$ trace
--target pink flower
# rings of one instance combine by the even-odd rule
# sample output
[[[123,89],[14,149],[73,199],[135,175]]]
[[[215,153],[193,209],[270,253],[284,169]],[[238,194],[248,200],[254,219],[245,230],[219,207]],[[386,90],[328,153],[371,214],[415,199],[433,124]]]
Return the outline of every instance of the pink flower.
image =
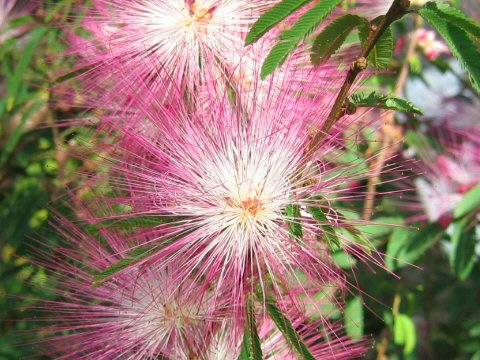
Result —
[[[320,308],[328,302],[325,295],[326,289],[309,289],[309,296],[298,299],[298,294],[291,293],[285,296],[285,300],[275,305],[281,309],[283,315],[290,321],[292,326],[297,332],[301,339],[315,359],[322,360],[332,359],[343,360],[361,357],[369,347],[369,342],[366,338],[355,340],[347,337],[340,322],[328,319],[328,315]],[[256,321],[264,359],[293,360],[297,359],[297,354],[292,350],[291,345],[268,314],[257,314]],[[242,346],[242,338],[232,339],[232,334],[230,330],[231,324],[226,320],[215,336],[208,349],[206,359],[211,360],[233,360],[238,359]],[[305,307],[298,307],[299,303],[303,303]],[[309,310],[304,308],[308,306]],[[299,292],[304,295],[303,291]]]
[[[419,28],[414,35],[416,37],[418,46],[422,49],[426,58],[430,60],[434,60],[442,54],[450,55],[450,51],[448,47],[444,42],[440,40],[436,40],[436,33],[432,30],[427,30],[424,28]]]
[[[325,235],[334,236],[332,228],[346,228],[346,233],[355,232],[350,236],[338,235],[339,246],[356,257],[369,258],[368,239],[364,243],[344,215],[329,203],[334,199],[351,201],[355,199],[350,190],[342,185],[365,175],[352,172],[356,163],[330,167],[330,159],[335,159],[334,149],[338,134],[326,136],[319,151],[313,154],[306,149],[311,139],[308,128],[320,128],[325,115],[323,106],[316,104],[316,99],[303,100],[273,92],[268,102],[242,103],[240,98],[233,106],[227,94],[222,98],[212,97],[210,109],[197,109],[192,113],[180,98],[176,104],[147,104],[142,120],[148,123],[156,132],[146,134],[131,125],[132,121],[114,121],[111,126],[121,134],[122,140],[119,154],[112,160],[111,185],[121,195],[101,200],[108,210],[120,205],[128,205],[130,212],[106,215],[113,218],[124,217],[150,216],[166,220],[170,223],[149,230],[150,242],[157,247],[157,251],[140,262],[164,268],[176,262],[179,279],[192,276],[206,283],[215,282],[214,297],[218,297],[224,287],[234,286],[228,301],[234,309],[241,309],[253,283],[264,284],[268,277],[274,281],[276,291],[292,282],[298,283],[298,271],[305,273],[308,280],[318,284],[343,281],[343,275],[333,264]],[[288,229],[296,224],[303,227],[303,238],[293,236]],[[382,262],[372,252],[371,260],[381,266]],[[314,220],[311,207],[323,214]]]
[[[441,221],[445,222],[451,215],[462,199],[467,191],[477,185],[480,181],[480,153],[477,135],[472,133],[466,134],[451,131],[437,137],[438,145],[443,147],[439,151],[426,144],[417,150],[421,159],[422,176],[415,180],[418,195],[430,222]]]
[[[95,82],[101,81],[114,86],[119,79],[126,78],[131,83],[139,84],[144,83],[149,84],[150,90],[158,95],[166,83],[192,91],[201,85],[210,84],[214,87],[228,80],[240,62],[250,58],[257,58],[265,52],[259,45],[248,49],[244,47],[244,39],[251,25],[272,2],[253,0],[228,0],[224,1],[212,0],[150,0],[146,1],[104,0],[93,0],[93,7],[85,17],[84,27],[95,36],[91,41],[70,34],[71,51],[83,59],[81,66],[91,68],[86,78],[91,80],[89,86],[95,86]]]
[[[84,357],[91,359],[108,359],[120,357],[126,359],[150,359],[164,356],[170,359],[188,360],[192,357],[211,360],[221,360],[237,359],[242,344],[244,324],[235,322],[234,309],[226,300],[228,296],[215,300],[212,294],[217,285],[213,282],[206,284],[198,283],[191,277],[183,279],[177,271],[179,263],[163,268],[135,264],[106,281],[94,285],[94,275],[106,270],[125,257],[125,249],[134,243],[124,234],[121,226],[113,229],[102,228],[97,232],[87,231],[58,215],[54,226],[66,245],[43,252],[38,252],[38,262],[57,278],[57,289],[52,289],[57,296],[55,300],[39,300],[38,308],[46,314],[42,319],[50,325],[40,330],[46,335],[44,342],[44,354],[60,359],[68,359]],[[311,282],[305,282],[294,290],[285,290],[276,305],[291,322],[313,355],[318,359],[347,359],[361,355],[368,348],[365,339],[353,340],[346,337],[339,323],[331,321],[322,307],[325,303],[340,305],[343,286],[331,283],[322,288],[310,287]],[[267,314],[261,310],[263,304],[256,300],[254,312],[265,358],[290,360],[295,358],[287,341]],[[235,284],[228,284],[224,289],[224,295],[234,288]]]
[[[42,254],[41,263],[58,276],[58,288],[54,290],[58,297],[56,301],[41,300],[40,309],[47,313],[44,319],[52,325],[44,329],[48,335],[45,341],[45,353],[59,359],[69,359],[83,357],[91,359],[109,359],[113,358],[134,359],[150,359],[165,356],[171,359],[189,359],[193,355],[203,353],[211,340],[213,331],[219,323],[216,319],[220,310],[225,311],[220,303],[216,305],[204,290],[199,288],[191,279],[184,279],[179,283],[174,266],[161,269],[151,269],[132,266],[129,271],[116,276],[114,280],[94,286],[94,275],[102,271],[121,260],[126,240],[121,233],[102,229],[99,234],[104,243],[100,244],[94,236],[88,235],[76,225],[60,218],[57,229],[69,247],[54,249],[55,258],[51,253]]]

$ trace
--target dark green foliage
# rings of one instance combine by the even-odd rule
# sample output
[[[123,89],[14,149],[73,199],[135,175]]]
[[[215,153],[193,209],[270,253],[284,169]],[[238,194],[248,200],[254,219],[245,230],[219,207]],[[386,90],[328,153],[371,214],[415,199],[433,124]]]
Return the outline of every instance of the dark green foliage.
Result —
[[[465,31],[470,34],[475,38],[480,38],[480,25],[473,20],[469,18],[463,13],[459,10],[455,8],[448,5],[442,4],[438,4],[434,2],[429,2],[425,4],[424,8],[432,11],[436,13],[436,15],[448,22],[450,22],[457,26],[461,28]]]
[[[286,207],[285,212],[287,219],[288,228],[290,233],[295,240],[299,242],[303,239],[303,231],[301,221],[300,206],[291,204]]]
[[[151,254],[156,247],[155,245],[148,245],[146,246],[138,247],[138,248],[126,254],[125,257],[95,276],[93,286],[95,287],[99,286],[101,282],[107,278],[144,259]]]
[[[480,184],[471,189],[464,195],[462,200],[459,204],[454,211],[454,217],[457,219],[461,218],[472,212],[476,210],[480,207]]]
[[[359,16],[348,14],[334,20],[325,27],[320,34],[316,37],[312,48],[311,61],[315,64],[319,64],[328,60],[340,47],[343,44],[347,37],[354,28],[364,24],[367,20]]]
[[[386,255],[386,264],[393,270],[409,265],[418,259],[437,241],[442,237],[444,230],[437,223],[433,223],[419,230],[406,228],[396,228],[391,235],[388,243]]]
[[[390,26],[383,34],[377,42],[373,48],[368,56],[368,64],[377,69],[385,69],[389,67],[392,58],[393,52],[393,34]],[[366,43],[369,31],[369,24],[364,24],[360,28],[359,34],[363,46]],[[374,19],[373,23],[377,22]]]
[[[258,40],[267,32],[281,21],[283,20],[300,8],[312,1],[313,0],[283,0],[261,15],[260,17],[252,26],[249,33],[247,35],[245,42],[246,45],[250,45]]]
[[[344,315],[345,323],[345,330],[348,336],[354,339],[360,339],[364,334],[364,321],[363,302],[361,297],[357,296],[349,301],[346,306]]]
[[[320,0],[317,4],[300,17],[300,18],[290,29],[283,31],[279,38],[279,41],[271,50],[264,62],[261,71],[261,77],[264,78],[270,74],[278,67],[282,65],[288,56],[296,46],[316,29],[335,8],[342,0]]]
[[[260,340],[257,329],[255,313],[254,309],[253,296],[249,295],[247,298],[246,316],[245,325],[244,335],[243,339],[241,352],[239,356],[238,360],[263,360],[263,357]]]
[[[452,248],[450,256],[450,264],[452,272],[461,280],[465,280],[470,274],[473,269],[475,258],[475,254],[476,240],[474,231],[468,231],[467,227],[471,221],[468,217],[454,223],[453,234],[451,238]]]
[[[404,99],[388,95],[379,94],[375,92],[372,92],[367,95],[363,94],[354,94],[350,97],[349,101],[353,104],[358,107],[370,107],[409,112],[418,114],[422,114],[422,110],[412,104],[408,101]]]
[[[313,360],[315,359],[301,337],[298,333],[293,326],[291,322],[281,311],[276,305],[275,298],[269,297],[266,302],[267,311],[270,317],[275,323],[277,327],[283,335],[289,346],[296,354],[298,359],[303,360]]]
[[[452,53],[459,61],[468,74],[475,90],[480,93],[480,63],[478,60],[480,57],[480,52],[478,48],[472,40],[469,34],[478,34],[478,25],[474,26],[471,20],[465,17],[459,16],[457,12],[453,12],[447,8],[438,8],[435,4],[430,2],[425,7],[421,8],[418,12],[430,25],[436,29],[446,42]]]
[[[341,248],[341,244],[339,239],[334,228],[330,223],[325,214],[321,208],[312,206],[308,206],[307,211],[312,215],[315,220],[319,222],[318,226],[322,231],[326,241],[330,249]]]

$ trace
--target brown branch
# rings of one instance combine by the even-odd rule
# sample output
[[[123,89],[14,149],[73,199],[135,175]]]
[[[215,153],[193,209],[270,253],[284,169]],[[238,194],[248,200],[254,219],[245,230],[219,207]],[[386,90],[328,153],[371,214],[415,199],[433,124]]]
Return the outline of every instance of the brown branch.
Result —
[[[394,0],[386,14],[378,23],[371,23],[368,35],[359,57],[351,65],[344,82],[337,96],[325,123],[320,130],[313,130],[313,135],[312,139],[305,149],[305,152],[315,153],[321,145],[322,141],[328,132],[339,119],[342,118],[346,111],[346,102],[349,92],[357,77],[368,65],[367,58],[377,42],[380,38],[393,22],[404,16],[407,12],[410,5],[410,0]]]

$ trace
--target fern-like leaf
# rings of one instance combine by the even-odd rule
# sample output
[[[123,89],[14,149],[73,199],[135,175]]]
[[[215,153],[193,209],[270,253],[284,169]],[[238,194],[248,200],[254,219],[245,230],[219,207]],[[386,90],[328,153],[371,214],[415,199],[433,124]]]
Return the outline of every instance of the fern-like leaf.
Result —
[[[253,296],[249,295],[247,298],[247,313],[245,325],[244,334],[241,352],[237,360],[262,360],[263,357],[260,340],[257,329],[253,303]]]
[[[253,24],[247,36],[245,41],[245,45],[250,45],[258,40],[267,32],[281,21],[283,20],[300,8],[312,1],[313,0],[283,0],[261,15],[257,21]]]
[[[285,212],[286,217],[287,215],[287,222],[290,233],[295,240],[300,241],[303,237],[303,233],[302,226],[300,222],[300,207],[297,205],[293,205],[291,204],[286,207]]]
[[[305,360],[314,360],[315,358],[311,353],[307,346],[301,337],[298,333],[294,328],[291,322],[280,310],[276,305],[275,298],[269,297],[266,302],[267,311],[271,319],[273,320],[277,327],[283,335],[289,346],[296,354],[298,359]]]
[[[136,263],[148,256],[155,247],[155,245],[150,245],[146,246],[140,247],[126,254],[126,256],[122,259],[113,265],[107,268],[100,273],[95,276],[93,284],[94,287],[98,286],[103,281],[107,278]]]
[[[268,55],[264,62],[262,66],[260,75],[263,80],[270,74],[278,67],[282,65],[288,56],[291,51],[295,48],[297,42],[289,41],[281,41],[274,46]]]
[[[319,64],[328,60],[332,54],[336,52],[344,42],[351,31],[356,27],[366,23],[366,19],[356,15],[348,14],[336,19],[323,29],[321,33],[316,38],[312,47],[311,61],[315,64]]]
[[[442,4],[437,4],[434,2],[428,2],[425,6],[426,9],[433,11],[440,17],[449,22],[459,27],[476,38],[480,38],[480,25],[473,20],[464,15],[461,11],[455,8]]]
[[[317,4],[300,17],[300,19],[293,25],[291,29],[284,31],[279,38],[279,43],[274,46],[268,55],[261,69],[261,78],[263,79],[274,71],[277,67],[282,65],[290,53],[297,45],[301,41],[315,30],[323,21],[335,8],[342,0],[320,0]]]
[[[477,47],[469,36],[466,31],[461,28],[439,14],[438,11],[425,7],[417,12],[431,25],[432,25],[444,39],[449,47],[452,53],[459,61],[468,74],[475,90],[480,93],[480,52]]]
[[[371,107],[408,112],[419,114],[422,114],[422,110],[406,100],[401,98],[375,93],[377,92],[372,92],[368,95],[360,94],[354,94],[350,97],[349,101],[353,104],[358,107]]]
[[[307,206],[307,210],[312,216],[316,221],[320,222],[319,226],[323,231],[325,238],[330,249],[340,248],[341,244],[333,226],[329,224],[328,220],[326,215],[321,208],[312,206]]]
[[[375,45],[372,49],[368,56],[368,63],[376,69],[385,69],[389,67],[390,62],[393,55],[393,34],[391,28],[389,26],[378,40]],[[361,25],[359,34],[362,44],[364,45],[367,39],[369,31],[369,25]],[[381,19],[378,18],[373,21],[373,23],[377,22]]]

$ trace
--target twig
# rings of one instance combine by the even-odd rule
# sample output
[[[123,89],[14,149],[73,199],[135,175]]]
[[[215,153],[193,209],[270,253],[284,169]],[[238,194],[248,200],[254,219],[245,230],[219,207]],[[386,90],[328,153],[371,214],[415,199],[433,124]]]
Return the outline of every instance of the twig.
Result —
[[[395,112],[390,112],[386,116],[382,126],[381,132],[379,136],[379,140],[381,144],[379,156],[370,166],[370,176],[368,180],[367,191],[363,213],[363,220],[370,220],[374,206],[377,185],[380,180],[380,175],[387,160],[392,153],[397,150],[391,147],[401,137],[403,132],[401,126],[395,125]],[[414,55],[417,43],[417,40],[413,33],[408,46],[405,58],[402,65],[394,90],[394,95],[398,97],[402,92],[409,74],[409,64],[408,60]],[[415,25],[414,32],[420,27],[419,17],[415,14]]]
[[[313,136],[306,148],[305,152],[315,153],[321,145],[322,141],[328,132],[339,119],[342,118],[346,111],[346,101],[350,90],[358,74],[366,68],[368,64],[367,59],[370,53],[379,39],[393,22],[404,16],[407,12],[410,5],[410,0],[394,0],[385,16],[383,16],[378,24],[371,23],[367,39],[357,60],[352,63],[348,72],[345,80],[336,98],[332,108],[328,116],[326,121],[320,130],[312,130]]]

